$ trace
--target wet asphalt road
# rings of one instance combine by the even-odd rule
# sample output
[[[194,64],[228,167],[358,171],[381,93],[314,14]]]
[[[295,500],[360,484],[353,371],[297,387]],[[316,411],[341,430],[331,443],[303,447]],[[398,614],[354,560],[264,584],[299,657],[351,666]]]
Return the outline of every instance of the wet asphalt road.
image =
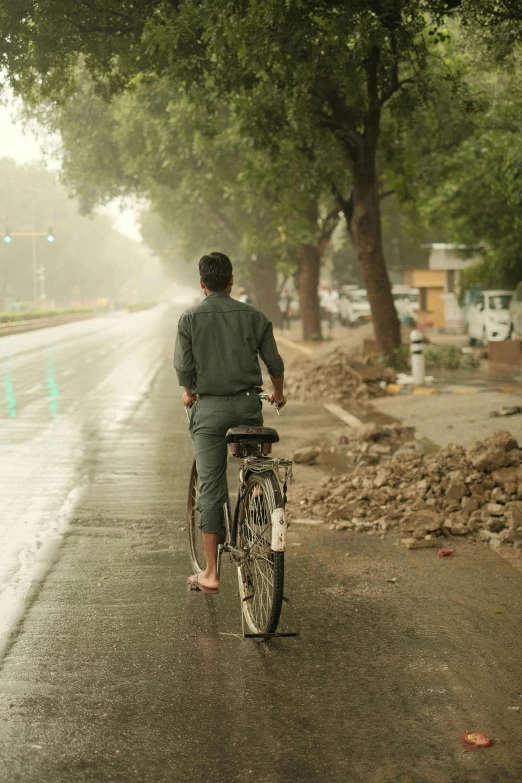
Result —
[[[1,425],[0,622],[0,781],[7,783],[203,782],[208,781],[395,783],[513,783],[522,781],[522,647],[521,642],[522,574],[487,548],[459,542],[457,556],[447,560],[428,552],[400,551],[392,541],[292,526],[288,556],[288,588],[301,628],[301,638],[260,645],[239,639],[241,628],[233,569],[226,565],[222,593],[216,598],[186,592],[187,561],[184,525],[186,486],[192,453],[171,365],[175,313],[160,310],[87,322],[2,340],[0,346],[5,396]],[[315,407],[289,407],[277,425],[288,448],[310,433],[332,425]],[[487,751],[465,751],[458,740],[465,730],[482,730],[497,740]]]

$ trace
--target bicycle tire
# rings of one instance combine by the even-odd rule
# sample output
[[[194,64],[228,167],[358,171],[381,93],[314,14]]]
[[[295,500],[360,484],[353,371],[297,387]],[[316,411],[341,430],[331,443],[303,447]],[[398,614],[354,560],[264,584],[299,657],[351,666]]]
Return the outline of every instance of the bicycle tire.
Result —
[[[189,552],[192,567],[197,574],[205,569],[206,562],[204,554],[202,533],[199,527],[199,512],[197,508],[197,503],[199,491],[199,483],[195,459],[191,471],[189,486],[187,513],[187,525],[189,541]]]
[[[238,547],[248,552],[245,564],[238,566],[238,575],[243,615],[250,632],[261,635],[275,633],[279,622],[283,600],[284,578],[284,552],[274,552],[271,548],[271,514],[277,508],[284,508],[279,482],[273,472],[251,473],[246,479],[246,490],[241,501],[238,523]]]

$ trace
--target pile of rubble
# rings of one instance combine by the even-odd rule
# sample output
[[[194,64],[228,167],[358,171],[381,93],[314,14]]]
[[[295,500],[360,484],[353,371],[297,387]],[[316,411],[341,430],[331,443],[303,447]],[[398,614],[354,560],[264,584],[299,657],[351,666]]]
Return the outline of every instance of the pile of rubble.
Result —
[[[338,350],[320,360],[313,358],[299,362],[299,370],[288,375],[285,384],[289,396],[298,401],[311,401],[326,397],[335,402],[340,402],[350,399],[365,399],[384,395],[385,391],[381,385],[382,382],[389,383],[395,379],[395,372],[368,358],[359,361],[345,351]]]
[[[440,545],[446,536],[470,536],[490,543],[494,547],[510,544],[522,549],[522,450],[515,439],[506,431],[498,431],[482,441],[475,441],[467,447],[452,444],[434,454],[422,454],[412,442],[407,442],[398,448],[393,455],[381,454],[378,464],[358,464],[351,473],[324,479],[321,487],[310,496],[300,499],[299,514],[329,522],[336,529],[348,529],[383,535],[388,532],[400,533],[409,549]],[[359,453],[364,454],[387,439],[379,434],[380,429],[369,427],[362,430],[357,437]]]

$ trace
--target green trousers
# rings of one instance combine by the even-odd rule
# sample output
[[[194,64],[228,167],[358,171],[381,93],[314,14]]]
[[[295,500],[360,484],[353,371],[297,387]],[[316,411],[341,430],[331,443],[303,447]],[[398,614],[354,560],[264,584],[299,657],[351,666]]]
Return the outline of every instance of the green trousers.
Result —
[[[228,396],[207,396],[199,397],[193,409],[190,425],[190,431],[193,442],[199,481],[199,497],[198,504],[200,529],[205,533],[220,533],[224,525],[223,508],[228,498],[227,475],[227,447],[225,436],[228,429],[240,425],[263,426],[262,404],[255,389]]]

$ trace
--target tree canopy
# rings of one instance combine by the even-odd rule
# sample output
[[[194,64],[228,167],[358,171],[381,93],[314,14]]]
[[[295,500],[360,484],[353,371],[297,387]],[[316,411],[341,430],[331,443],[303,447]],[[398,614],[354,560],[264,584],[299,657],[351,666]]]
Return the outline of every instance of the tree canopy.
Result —
[[[188,242],[213,232],[217,221],[231,241],[246,256],[273,256],[293,262],[303,292],[316,288],[320,260],[333,226],[328,220],[342,211],[370,300],[378,343],[389,354],[401,340],[383,251],[381,198],[393,191],[398,203],[419,203],[435,227],[434,212],[446,213],[444,231],[465,234],[462,200],[466,180],[488,135],[480,113],[487,115],[494,101],[473,77],[460,49],[463,40],[494,54],[495,67],[506,70],[518,47],[522,15],[520,1],[428,0],[358,0],[333,4],[324,0],[202,0],[198,3],[133,0],[47,2],[44,15],[36,0],[20,5],[11,0],[0,11],[0,30],[5,33],[2,64],[14,89],[30,103],[66,114],[65,145],[71,152],[67,167],[72,182],[85,181],[81,195],[92,202],[122,191],[145,191],[155,209],[177,219]],[[78,96],[78,68],[90,76],[80,88],[107,100],[119,96],[109,111],[100,102],[90,117]],[[477,217],[466,221],[478,240],[493,246],[493,227]],[[85,152],[74,149],[75,132],[82,121],[92,140]],[[505,206],[513,218],[517,199],[515,176]],[[450,199],[447,190],[460,178],[460,195]],[[499,165],[499,149],[490,139],[493,165]],[[493,204],[496,187],[480,193]],[[507,168],[516,172],[516,155]]]

